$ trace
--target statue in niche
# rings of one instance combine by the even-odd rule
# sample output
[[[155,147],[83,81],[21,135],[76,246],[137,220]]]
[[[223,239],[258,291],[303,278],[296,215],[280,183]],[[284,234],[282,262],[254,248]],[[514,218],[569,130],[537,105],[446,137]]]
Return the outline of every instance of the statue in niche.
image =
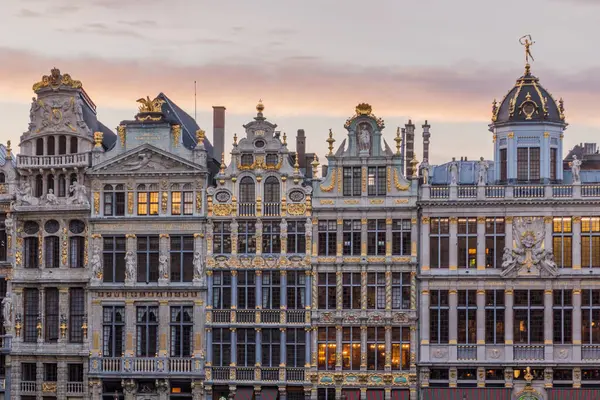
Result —
[[[581,167],[582,163],[582,161],[578,159],[576,155],[573,155],[573,159],[569,164],[571,168],[572,174],[572,182],[575,183],[581,183],[580,174]]]
[[[21,185],[16,189],[16,197],[18,205],[39,205],[39,199],[35,197],[31,194],[31,185],[27,179],[22,181]]]
[[[485,161],[483,157],[481,157],[479,162],[478,163],[479,168],[478,173],[478,185],[486,185],[487,183],[487,175],[489,166],[487,162]]]
[[[198,280],[202,283],[204,283],[205,279],[204,268],[204,264],[202,259],[202,255],[200,251],[196,251],[194,254],[193,262],[194,270],[194,280]]]
[[[168,279],[169,275],[168,268],[168,258],[166,253],[162,253],[159,257],[159,278],[162,279]]]
[[[102,264],[101,258],[100,255],[100,248],[97,244],[95,245],[94,245],[90,262],[91,267],[93,276],[96,279],[101,279],[103,275]]]
[[[371,145],[371,134],[368,128],[368,124],[364,123],[360,125],[360,129],[358,135],[358,142],[360,152],[365,151],[370,151]]]
[[[12,297],[10,293],[7,293],[6,297],[2,300],[4,326],[6,327],[10,327],[12,323],[12,318],[13,308]]]
[[[458,184],[459,170],[458,162],[456,160],[454,156],[449,166],[450,180],[450,184],[454,185]]]
[[[84,185],[80,184],[75,180],[69,187],[69,191],[72,195],[68,200],[68,204],[77,204],[85,206],[89,206],[89,201],[87,197],[87,193],[86,189]]]
[[[126,263],[125,276],[125,281],[129,282],[133,282],[135,281],[136,269],[136,265],[134,253],[132,251],[128,251],[126,254],[125,259]]]
[[[425,185],[429,184],[429,181],[430,167],[427,159],[424,159],[420,166],[421,170],[421,174],[423,179],[423,184]]]
[[[57,196],[54,193],[53,189],[51,188],[47,190],[49,191],[48,192],[45,197],[46,203],[46,204],[51,205],[58,205],[59,203]]]

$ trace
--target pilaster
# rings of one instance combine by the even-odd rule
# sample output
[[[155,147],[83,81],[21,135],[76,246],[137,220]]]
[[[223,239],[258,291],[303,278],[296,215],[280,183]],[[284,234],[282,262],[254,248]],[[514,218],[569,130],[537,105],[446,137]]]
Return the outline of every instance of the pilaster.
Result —
[[[477,331],[476,335],[477,345],[477,359],[480,360],[485,359],[485,306],[485,290],[477,290],[477,294],[476,301],[477,305],[476,316]]]
[[[169,306],[167,300],[159,300],[159,316],[158,339],[158,351],[159,357],[167,357],[169,352],[168,351],[169,346],[167,342],[168,341],[168,337],[170,318]]]
[[[582,326],[581,322],[582,314],[581,310],[582,300],[581,289],[573,289],[573,295],[572,300],[573,304],[572,327],[573,333],[572,337],[573,341],[572,361],[576,363],[581,361],[582,330]]]
[[[457,217],[450,217],[449,222],[449,271],[457,270],[458,262],[458,242],[457,244],[458,239],[457,234]]]
[[[477,261],[476,259],[477,266],[477,270],[485,270],[486,268],[485,240],[485,223],[486,219],[483,215],[477,218]]]
[[[428,271],[430,268],[430,242],[429,238],[430,232],[430,217],[422,217],[421,222],[422,222],[421,227],[420,249],[421,269],[422,272]]]
[[[449,360],[457,360],[457,347],[458,323],[457,312],[452,312],[452,310],[457,310],[458,302],[457,290],[452,289],[448,292],[449,294],[448,299],[450,312],[449,315]]]
[[[505,291],[505,360],[509,361],[513,359],[513,346],[514,342],[513,331],[513,320],[514,292],[512,288],[506,288]]]
[[[572,219],[572,266],[573,270],[581,269],[582,265],[581,252],[581,216],[574,216]]]

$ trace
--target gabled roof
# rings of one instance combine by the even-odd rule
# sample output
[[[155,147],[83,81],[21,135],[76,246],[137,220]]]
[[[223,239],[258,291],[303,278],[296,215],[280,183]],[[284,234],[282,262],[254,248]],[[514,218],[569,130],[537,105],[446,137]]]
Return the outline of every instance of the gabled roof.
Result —
[[[0,166],[2,166],[6,164],[6,147],[4,144],[0,144]],[[13,151],[13,156],[12,156],[11,160],[12,166],[16,168],[16,157]]]

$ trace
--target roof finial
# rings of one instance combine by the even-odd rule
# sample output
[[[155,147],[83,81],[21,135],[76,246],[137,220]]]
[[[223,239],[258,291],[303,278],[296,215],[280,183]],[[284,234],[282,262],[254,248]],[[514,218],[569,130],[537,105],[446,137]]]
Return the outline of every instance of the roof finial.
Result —
[[[220,175],[224,175],[225,173],[225,165],[224,152],[222,152],[221,160],[220,171]]]
[[[334,140],[332,130],[330,127],[329,131],[329,135],[327,140],[325,141],[329,143],[328,144],[329,151],[328,156],[333,156],[333,143],[335,142],[335,138]]]
[[[530,72],[530,67],[529,60],[531,57],[531,61],[535,61],[531,53],[530,48],[531,45],[535,44],[535,43],[532,39],[531,35],[528,34],[523,36],[519,39],[520,44],[524,46],[525,48],[525,59],[526,63],[525,68],[525,73],[527,76]]]
[[[9,140],[7,141],[6,152],[6,159],[10,159],[12,158],[12,154],[11,141]]]
[[[262,114],[263,110],[264,110],[264,106],[262,100],[263,99],[259,99],[259,101],[256,107],[257,112],[261,114]]]

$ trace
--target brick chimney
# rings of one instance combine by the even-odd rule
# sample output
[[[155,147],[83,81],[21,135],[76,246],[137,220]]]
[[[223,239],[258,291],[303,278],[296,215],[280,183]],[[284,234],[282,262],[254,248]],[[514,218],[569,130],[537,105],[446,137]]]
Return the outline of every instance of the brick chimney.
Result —
[[[296,149],[298,156],[298,161],[300,168],[301,169],[306,168],[306,152],[305,133],[303,129],[299,129],[297,132],[296,141]]]
[[[212,142],[214,151],[213,158],[220,161],[221,159],[221,155],[224,151],[225,127],[225,112],[226,108],[223,106],[213,106],[213,138]]]
[[[425,124],[422,125],[423,131],[423,161],[426,160],[430,161],[429,160],[429,155],[430,135],[430,131],[429,133],[430,126],[426,119]]]
[[[406,135],[406,149],[405,176],[408,177],[412,176],[412,168],[410,162],[414,156],[414,138],[415,126],[410,119],[406,125],[405,123]]]

